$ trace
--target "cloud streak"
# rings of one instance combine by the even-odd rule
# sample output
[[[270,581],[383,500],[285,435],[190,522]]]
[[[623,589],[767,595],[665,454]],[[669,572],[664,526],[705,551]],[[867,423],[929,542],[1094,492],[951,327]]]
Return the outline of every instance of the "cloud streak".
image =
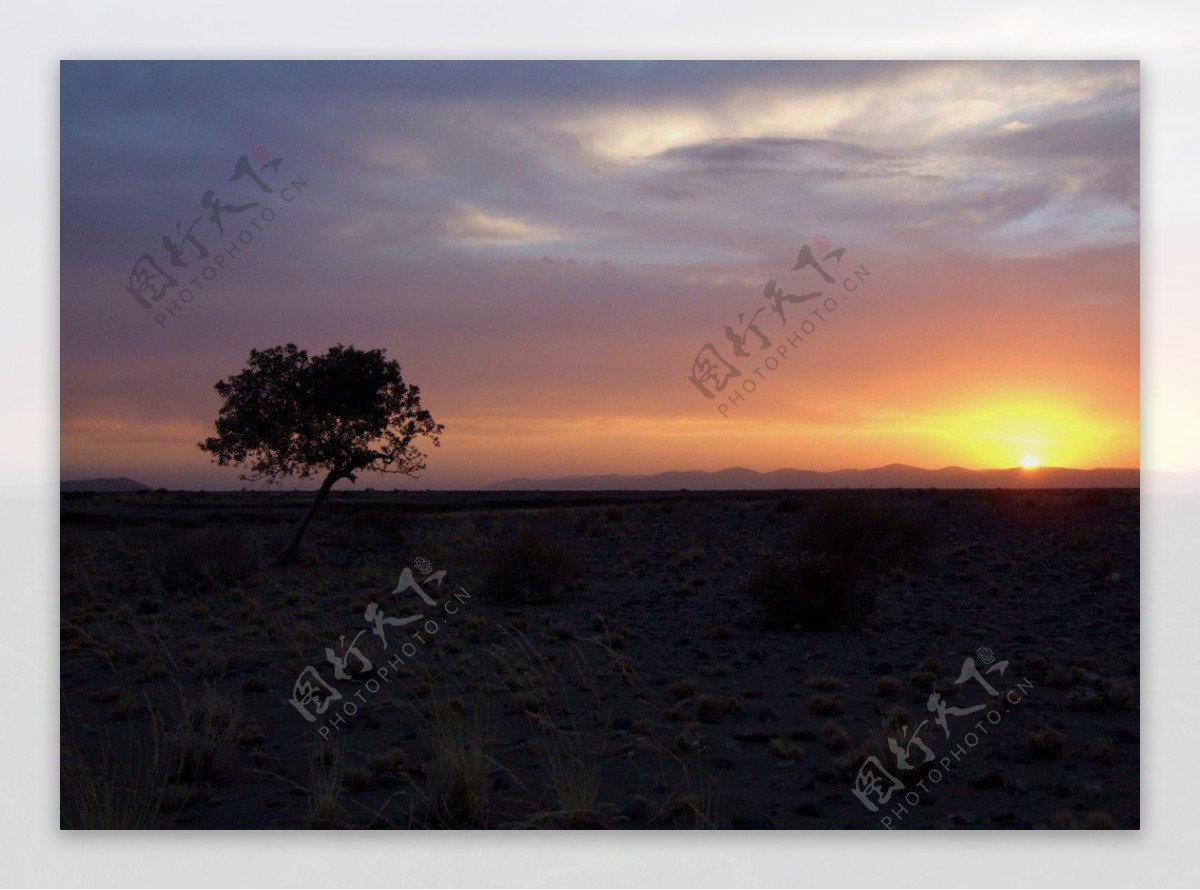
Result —
[[[978,412],[1020,380],[1043,401],[1092,405],[1101,387],[1119,403],[1117,444],[1073,456],[1083,461],[1136,464],[1137,370],[1137,247],[1139,235],[1139,75],[1137,63],[85,63],[62,65],[62,392],[64,474],[136,475],[140,466],[157,482],[218,485],[230,475],[208,467],[181,430],[203,435],[215,411],[211,382],[239,369],[249,349],[293,340],[315,351],[339,341],[390,349],[440,410],[472,433],[455,445],[453,424],[430,470],[430,485],[531,474],[549,460],[562,472],[591,472],[600,459],[613,471],[646,472],[704,463],[670,456],[682,423],[692,444],[712,412],[685,379],[693,354],[707,340],[723,345],[722,328],[760,305],[766,279],[786,281],[798,247],[823,232],[878,272],[879,300],[849,309],[793,375],[742,415],[742,441],[771,445],[739,459],[719,416],[701,450],[714,470],[723,460],[764,469],[783,461],[799,416],[830,417],[849,404],[935,405],[969,379],[980,390]],[[201,201],[209,189],[230,203],[259,201],[279,215],[163,328],[125,292],[131,265],[143,251],[161,254],[161,238],[193,223],[212,255],[231,246],[207,223]],[[890,447],[877,426],[862,425],[859,445],[846,448],[846,428],[803,437],[826,445],[801,455],[809,467],[830,468],[844,455],[865,462],[942,460],[942,443],[923,455],[905,430]],[[282,160],[277,184],[300,174],[310,185],[289,205],[232,176],[236,160],[257,143]],[[483,429],[499,406],[546,437],[491,468]],[[881,342],[897,330],[926,332],[919,352],[900,365]],[[995,340],[998,326],[1021,331],[1022,354]],[[1089,349],[1120,357],[1115,372],[1096,367]],[[154,428],[178,433],[178,448],[165,448]],[[857,389],[832,377],[832,369],[850,367]]]

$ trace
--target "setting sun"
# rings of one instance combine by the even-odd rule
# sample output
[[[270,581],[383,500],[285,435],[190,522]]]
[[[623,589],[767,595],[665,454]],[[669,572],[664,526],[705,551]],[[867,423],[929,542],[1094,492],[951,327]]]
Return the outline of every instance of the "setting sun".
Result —
[[[1040,466],[1040,461],[1036,456],[1030,455],[1026,455],[1020,459],[1020,466],[1026,470],[1034,470]]]

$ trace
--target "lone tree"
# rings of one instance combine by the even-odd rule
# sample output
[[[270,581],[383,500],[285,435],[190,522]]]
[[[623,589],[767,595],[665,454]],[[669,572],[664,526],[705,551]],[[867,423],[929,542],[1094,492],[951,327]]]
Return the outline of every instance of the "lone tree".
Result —
[[[313,502],[285,548],[276,556],[275,565],[292,564],[309,523],[337,480],[355,481],[356,473],[368,470],[416,477],[425,467],[426,455],[412,443],[419,437],[428,437],[436,447],[444,428],[421,406],[418,387],[404,383],[398,362],[386,359],[383,350],[364,351],[339,344],[313,358],[293,344],[251,352],[245,370],[214,385],[224,401],[216,422],[216,434],[197,445],[214,456],[215,463],[249,468],[239,477],[247,481],[294,476],[305,478],[326,474]]]

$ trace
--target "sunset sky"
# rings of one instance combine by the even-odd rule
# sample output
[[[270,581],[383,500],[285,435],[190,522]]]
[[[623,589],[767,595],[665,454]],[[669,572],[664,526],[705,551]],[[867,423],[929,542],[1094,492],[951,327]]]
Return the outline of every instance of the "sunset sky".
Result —
[[[901,462],[926,467],[1139,466],[1139,69],[1136,62],[1078,63],[86,63],[61,66],[61,476],[129,476],[154,487],[241,488],[236,469],[214,467],[194,444],[210,433],[219,405],[212,383],[243,368],[250,349],[293,342],[315,354],[338,342],[388,350],[446,432],[420,481],[364,476],[358,487],[475,487],[511,477],[746,467],[830,470]],[[688,378],[706,343],[743,372],[708,400]],[[179,283],[147,309],[126,289],[143,253]],[[822,298],[784,306],[786,325],[762,293],[769,279],[791,296],[822,291]],[[838,301],[782,358],[778,351],[827,296]],[[724,329],[741,330],[755,312],[768,348],[751,332],[739,359]],[[198,220],[175,268],[162,243]],[[806,244],[836,281],[828,285],[814,268],[791,271]],[[207,191],[228,208],[221,217],[223,236],[201,203]],[[234,169],[243,154],[270,194]]]

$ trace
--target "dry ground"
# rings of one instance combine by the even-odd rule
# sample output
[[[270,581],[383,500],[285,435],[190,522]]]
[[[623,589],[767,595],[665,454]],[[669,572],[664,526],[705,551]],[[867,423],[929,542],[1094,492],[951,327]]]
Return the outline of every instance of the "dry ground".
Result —
[[[891,812],[893,828],[1139,827],[1139,499],[1136,491],[924,491],[554,494],[336,493],[313,523],[298,566],[274,569],[269,561],[309,502],[304,494],[168,493],[63,496],[61,535],[61,659],[62,821],[66,827],[290,828],[303,827],[875,828]],[[877,606],[863,626],[830,631],[770,625],[744,587],[764,558],[802,534],[814,510],[831,498],[868,499],[905,512],[933,541],[923,560],[864,567]],[[936,760],[900,776],[907,786],[874,815],[851,793],[858,767],[872,753],[894,767],[885,739],[935,716],[925,709],[932,691],[960,710],[985,702],[985,710],[919,731]],[[363,629],[358,645],[374,667],[335,684],[344,698],[311,724],[288,702],[299,674],[310,664],[334,684],[325,648],[340,652]],[[413,653],[380,672],[401,649],[399,629],[386,653],[362,617],[372,600],[393,616],[422,611],[421,621],[403,629]],[[447,573],[434,608],[393,590],[403,569],[421,558]],[[1008,667],[987,677],[1001,695],[993,700],[975,680],[956,685],[963,663],[983,646]],[[500,597],[497,562],[514,578],[530,577],[532,602]],[[545,553],[515,543],[544,542],[568,567],[541,578]]]

